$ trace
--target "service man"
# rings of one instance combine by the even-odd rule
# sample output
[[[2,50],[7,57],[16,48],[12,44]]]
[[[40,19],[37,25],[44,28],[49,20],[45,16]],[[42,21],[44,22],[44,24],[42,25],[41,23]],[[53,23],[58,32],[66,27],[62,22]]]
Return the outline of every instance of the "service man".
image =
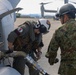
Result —
[[[8,39],[8,48],[11,50],[22,51],[30,55],[35,61],[39,59],[40,59],[41,51],[41,49],[43,46],[42,34],[47,34],[45,33],[49,32],[50,26],[51,25],[49,20],[45,19],[40,19],[37,21],[27,21],[21,25],[16,29],[9,34]],[[20,75],[24,75],[25,63],[29,68],[29,74],[32,75],[39,75],[39,72],[32,67],[31,66],[30,64],[26,62],[26,63],[25,62],[24,57],[20,56],[14,58],[13,67],[18,71],[22,74]],[[37,56],[34,55],[35,53],[36,55]]]
[[[59,12],[56,16],[60,18],[60,20],[63,25],[64,26],[59,27],[55,32],[52,38],[48,47],[48,49],[46,53],[46,57],[48,58],[48,63],[49,61],[50,65],[53,65],[57,55],[58,48],[60,47],[61,51],[61,60],[59,70],[58,74],[59,73],[61,75],[76,75],[76,26],[75,15],[76,11],[75,7],[71,4],[67,4],[63,5],[60,9]]]

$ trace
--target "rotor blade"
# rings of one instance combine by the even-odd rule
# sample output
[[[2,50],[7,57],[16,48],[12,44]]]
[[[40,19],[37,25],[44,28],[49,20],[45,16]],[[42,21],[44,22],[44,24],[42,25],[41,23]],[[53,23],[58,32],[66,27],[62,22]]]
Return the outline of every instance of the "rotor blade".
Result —
[[[42,3],[44,2],[40,3],[41,4],[45,5],[46,4],[52,3],[53,2]]]
[[[22,10],[22,8],[16,8],[11,10],[10,10],[1,14],[0,15],[0,19],[1,19],[7,15],[8,15],[16,11]]]
[[[51,12],[56,13],[58,11],[56,10],[43,10],[46,12]]]

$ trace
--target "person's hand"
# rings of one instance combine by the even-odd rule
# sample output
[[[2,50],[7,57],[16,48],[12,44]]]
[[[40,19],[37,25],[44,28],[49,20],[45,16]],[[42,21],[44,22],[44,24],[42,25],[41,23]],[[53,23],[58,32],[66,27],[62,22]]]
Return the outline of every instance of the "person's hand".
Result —
[[[13,50],[10,50],[10,49],[6,51],[5,54],[8,54],[13,52]]]
[[[42,53],[40,50],[38,53],[37,51],[36,57],[37,55],[37,59],[38,61],[41,57]]]
[[[59,59],[58,58],[52,59],[54,58],[48,58],[48,61],[50,65],[53,65],[59,61]]]
[[[9,42],[8,43],[8,50],[4,53],[7,54],[12,53],[14,48],[13,43]]]
[[[9,42],[8,41],[8,46],[9,50],[13,50],[14,46],[13,43]]]
[[[48,62],[51,66],[52,65],[54,64],[54,60],[50,58],[48,58]]]

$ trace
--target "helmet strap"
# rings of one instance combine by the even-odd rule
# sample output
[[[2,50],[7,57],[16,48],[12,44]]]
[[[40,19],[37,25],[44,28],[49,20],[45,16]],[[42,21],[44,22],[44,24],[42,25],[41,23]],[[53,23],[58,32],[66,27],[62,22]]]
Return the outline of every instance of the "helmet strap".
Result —
[[[34,27],[35,29],[39,29],[41,25],[40,21],[38,19],[38,25],[37,23]]]
[[[64,14],[62,17],[62,24],[64,24]]]
[[[40,21],[38,19],[39,25],[41,25]]]

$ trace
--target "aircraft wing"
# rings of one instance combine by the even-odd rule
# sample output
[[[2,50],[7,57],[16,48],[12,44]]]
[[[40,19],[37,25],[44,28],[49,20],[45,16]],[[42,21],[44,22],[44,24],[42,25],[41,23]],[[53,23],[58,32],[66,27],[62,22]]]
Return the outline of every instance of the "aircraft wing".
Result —
[[[11,4],[14,9],[20,1],[21,0],[8,0]]]
[[[58,11],[56,10],[43,10],[46,12],[52,12],[56,13]]]

